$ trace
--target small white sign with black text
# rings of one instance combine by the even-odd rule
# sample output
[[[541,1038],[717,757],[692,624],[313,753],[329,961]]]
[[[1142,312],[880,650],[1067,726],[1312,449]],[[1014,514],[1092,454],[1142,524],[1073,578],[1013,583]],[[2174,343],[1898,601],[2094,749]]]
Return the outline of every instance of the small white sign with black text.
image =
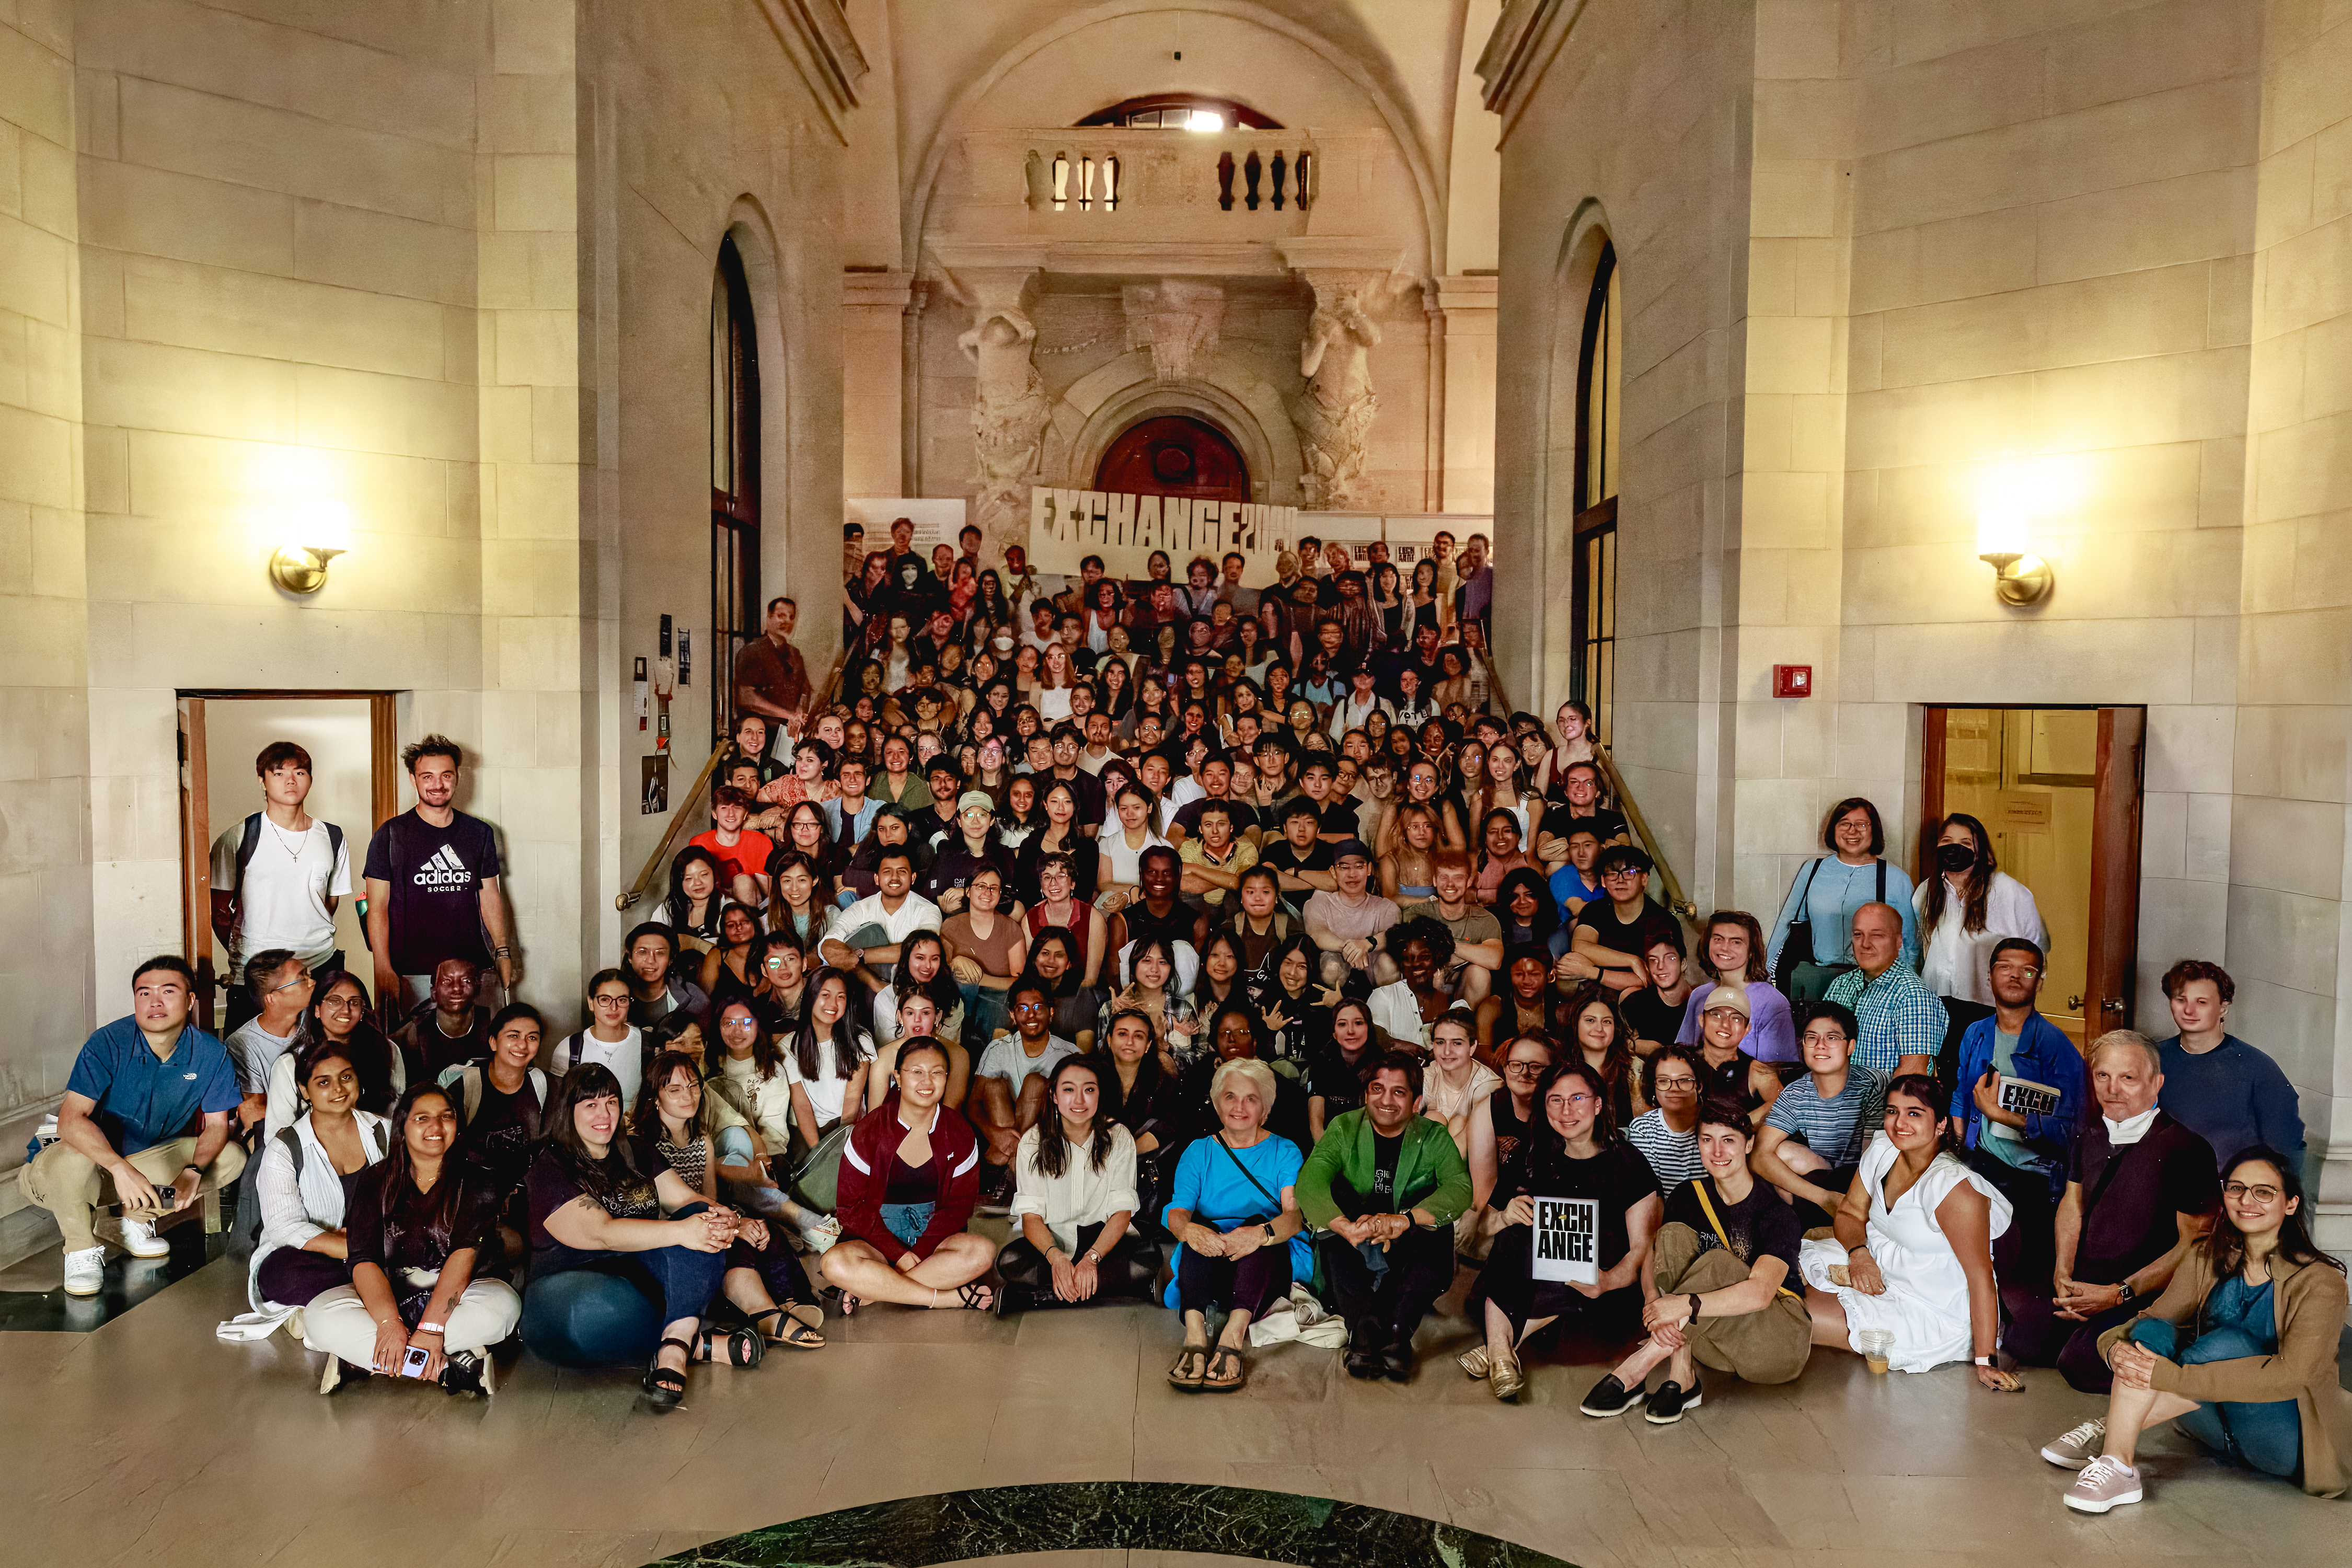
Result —
[[[1534,1200],[1532,1272],[1534,1279],[1593,1285],[1599,1282],[1598,1243],[1598,1200],[1587,1198],[1553,1198],[1538,1196]]]

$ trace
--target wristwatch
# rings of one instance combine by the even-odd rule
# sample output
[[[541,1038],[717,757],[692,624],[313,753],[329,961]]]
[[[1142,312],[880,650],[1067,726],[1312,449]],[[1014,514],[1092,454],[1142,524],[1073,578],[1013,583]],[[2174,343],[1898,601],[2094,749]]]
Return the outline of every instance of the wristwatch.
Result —
[[[1276,1233],[1273,1225],[1269,1222],[1261,1225],[1266,1243],[1272,1243],[1277,1240]]]
[[[1700,1298],[1698,1293],[1692,1292],[1688,1294],[1690,1309],[1690,1315],[1689,1321],[1695,1322],[1700,1318]]]
[[[2116,1287],[2119,1291],[2118,1305],[2128,1303],[2134,1299],[2136,1293],[2128,1278],[2117,1283]]]

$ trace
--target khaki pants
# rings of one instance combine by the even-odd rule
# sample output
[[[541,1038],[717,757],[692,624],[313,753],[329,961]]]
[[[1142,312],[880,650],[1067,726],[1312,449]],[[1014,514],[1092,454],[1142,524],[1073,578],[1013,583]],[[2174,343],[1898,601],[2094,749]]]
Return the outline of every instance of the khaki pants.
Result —
[[[20,1187],[29,1204],[51,1212],[58,1226],[67,1253],[84,1250],[98,1244],[92,1228],[97,1206],[120,1202],[112,1177],[80,1152],[60,1141],[50,1144],[19,1172]],[[129,1163],[163,1194],[193,1158],[197,1140],[184,1136],[127,1155]],[[225,1145],[199,1184],[196,1202],[207,1203],[219,1188],[236,1178],[247,1163],[244,1150],[233,1141]]]
[[[511,1335],[521,1316],[522,1300],[512,1286],[502,1280],[476,1279],[469,1283],[447,1312],[443,1338],[445,1352],[484,1351]],[[371,1366],[377,1335],[375,1323],[353,1286],[337,1286],[310,1301],[302,1315],[305,1347],[329,1352],[352,1365]]]
[[[1804,1368],[1811,1347],[1811,1321],[1803,1302],[1778,1293],[1770,1303],[1757,1312],[1733,1317],[1708,1317],[1685,1325],[1685,1332],[1698,1363],[1762,1385],[1793,1381]],[[1662,1295],[1704,1293],[1743,1283],[1749,1276],[1748,1266],[1719,1246],[1701,1253],[1701,1235],[1685,1224],[1664,1225],[1653,1243],[1654,1277]]]

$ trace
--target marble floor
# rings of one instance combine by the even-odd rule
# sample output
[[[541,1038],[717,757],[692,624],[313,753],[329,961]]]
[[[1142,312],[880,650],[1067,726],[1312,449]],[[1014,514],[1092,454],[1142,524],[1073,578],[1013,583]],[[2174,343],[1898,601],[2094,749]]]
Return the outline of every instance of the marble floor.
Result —
[[[280,1335],[256,1345],[217,1342],[213,1325],[242,1308],[241,1273],[216,1260],[88,1331],[0,1331],[0,1474],[7,1477],[4,1561],[234,1568],[361,1563],[631,1567],[784,1520],[919,1494],[1021,1483],[1131,1479],[1244,1487],[1360,1502],[1444,1521],[1595,1568],[1655,1564],[1686,1568],[1883,1568],[1892,1549],[1907,1563],[2031,1568],[2193,1559],[2200,1567],[2337,1561],[2352,1510],[2213,1463],[2168,1433],[2151,1441],[2151,1500],[2099,1520],[2070,1514],[2035,1447],[2096,1407],[2045,1372],[2015,1396],[1981,1392],[1961,1370],[1872,1378],[1855,1358],[1828,1353],[1786,1388],[1711,1383],[1706,1405],[1675,1427],[1582,1418],[1573,1407],[1599,1371],[1589,1350],[1537,1366],[1520,1405],[1502,1408],[1451,1363],[1468,1329],[1448,1315],[1423,1327],[1423,1365],[1408,1385],[1351,1382],[1334,1352],[1289,1344],[1256,1355],[1249,1390],[1232,1397],[1178,1394],[1162,1381],[1173,1340],[1171,1315],[1133,1307],[991,1318],[876,1308],[827,1326],[835,1342],[816,1353],[775,1351],[753,1372],[697,1369],[685,1407],[664,1418],[641,1409],[629,1374],[567,1373],[523,1359],[487,1406],[379,1380],[317,1397],[317,1361]],[[1118,1551],[1058,1554],[1061,1568],[1138,1568],[1204,1560]]]

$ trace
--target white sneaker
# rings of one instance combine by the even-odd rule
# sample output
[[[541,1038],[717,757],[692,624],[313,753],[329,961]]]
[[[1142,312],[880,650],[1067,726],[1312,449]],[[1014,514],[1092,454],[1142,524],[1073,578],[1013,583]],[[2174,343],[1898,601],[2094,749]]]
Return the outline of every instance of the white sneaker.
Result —
[[[2040,1456],[2052,1464],[2078,1472],[2101,1452],[2107,1424],[2104,1418],[2095,1417],[2084,1421],[2042,1448]]]
[[[81,1250],[67,1252],[64,1256],[64,1290],[70,1297],[93,1297],[101,1291],[105,1252],[103,1246],[94,1246]]]
[[[166,1258],[170,1252],[170,1244],[158,1235],[152,1222],[126,1216],[121,1219],[122,1246],[131,1256],[142,1258]]]

